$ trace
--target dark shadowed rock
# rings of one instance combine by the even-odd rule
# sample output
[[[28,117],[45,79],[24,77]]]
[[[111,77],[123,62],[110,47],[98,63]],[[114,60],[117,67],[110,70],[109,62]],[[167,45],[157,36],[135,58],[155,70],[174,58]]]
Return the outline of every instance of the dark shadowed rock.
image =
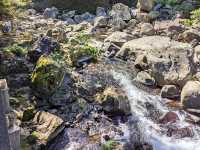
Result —
[[[184,87],[183,88],[181,94],[181,103],[183,104],[184,108],[188,109],[186,108],[200,109],[200,82],[198,81],[188,81]]]
[[[179,88],[174,85],[164,85],[161,91],[161,97],[166,98],[173,98],[171,99],[179,97],[180,93],[179,89],[177,89]]]

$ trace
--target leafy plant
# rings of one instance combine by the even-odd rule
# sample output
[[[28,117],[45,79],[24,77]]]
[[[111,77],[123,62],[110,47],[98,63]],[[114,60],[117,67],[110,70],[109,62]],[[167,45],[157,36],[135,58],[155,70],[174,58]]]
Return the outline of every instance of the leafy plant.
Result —
[[[107,141],[104,145],[103,143],[103,150],[114,150],[117,144],[116,141],[112,140]]]
[[[200,22],[200,8],[197,9],[191,12],[191,19],[193,22],[195,24]]]
[[[185,19],[183,22],[183,24],[187,26],[191,26],[197,24],[199,24],[200,22],[200,8],[197,9],[191,12],[191,14],[190,19]]]
[[[69,49],[69,58],[70,58],[72,63],[75,64],[76,64],[77,60],[82,57],[87,56],[91,56],[95,59],[97,59],[97,57],[99,54],[99,50],[95,47],[89,45],[90,36],[88,35],[83,34],[79,34],[79,35],[71,39],[68,44],[69,44],[68,51]]]
[[[19,44],[15,44],[10,46],[9,46],[5,48],[4,49],[5,52],[8,52],[16,55],[17,56],[25,56],[27,53],[27,49],[18,45]]]
[[[59,51],[54,51],[56,52],[51,53],[51,58],[56,62],[61,65],[64,65],[65,63],[65,58],[66,60],[64,53],[63,53]]]

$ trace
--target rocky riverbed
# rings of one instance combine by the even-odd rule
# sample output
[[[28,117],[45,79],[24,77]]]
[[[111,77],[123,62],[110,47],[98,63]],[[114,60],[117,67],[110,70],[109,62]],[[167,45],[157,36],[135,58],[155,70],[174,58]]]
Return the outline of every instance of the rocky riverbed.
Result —
[[[198,25],[186,26],[183,21],[197,5],[191,0],[176,1],[174,4],[151,0],[139,0],[137,6],[130,7],[121,3],[113,3],[112,7],[97,7],[95,12],[80,12],[76,10],[65,10],[55,7],[43,8],[32,4],[26,9],[18,9],[20,16],[10,19],[3,19],[1,23],[0,42],[0,78],[6,78],[10,89],[10,103],[16,115],[16,122],[21,128],[21,143],[24,150],[101,150],[198,150],[200,135],[200,79],[199,66],[200,60],[199,55],[200,29]]]

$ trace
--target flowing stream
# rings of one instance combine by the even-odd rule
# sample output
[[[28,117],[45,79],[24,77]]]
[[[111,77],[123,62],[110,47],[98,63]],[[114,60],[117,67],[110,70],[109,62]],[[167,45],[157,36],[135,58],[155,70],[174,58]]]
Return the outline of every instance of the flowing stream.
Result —
[[[195,126],[190,124],[185,121],[185,113],[178,111],[174,111],[179,117],[180,120],[175,123],[175,126],[180,128],[189,127],[193,130],[193,137],[177,138],[173,136],[170,137],[165,134],[162,133],[162,131],[167,130],[158,123],[149,117],[146,116],[150,110],[145,107],[145,104],[148,103],[152,105],[157,110],[164,114],[165,113],[171,111],[166,105],[165,107],[164,100],[159,96],[154,96],[149,94],[138,88],[134,85],[126,74],[113,71],[112,70],[112,74],[115,79],[118,80],[124,91],[128,97],[131,107],[131,109],[133,116],[137,118],[139,127],[142,129],[142,135],[145,141],[146,141],[152,145],[154,150],[199,150],[200,148],[200,127]],[[133,131],[127,130],[127,132],[131,132]]]

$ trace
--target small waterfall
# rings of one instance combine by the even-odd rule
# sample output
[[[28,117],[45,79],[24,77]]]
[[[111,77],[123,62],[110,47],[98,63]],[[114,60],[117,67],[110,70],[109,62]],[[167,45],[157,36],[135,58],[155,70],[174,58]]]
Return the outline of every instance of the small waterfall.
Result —
[[[142,130],[142,137],[153,146],[154,150],[199,150],[200,148],[200,137],[198,131],[200,131],[200,128],[196,126],[190,124],[184,121],[186,119],[185,118],[184,114],[183,114],[178,111],[173,112],[177,113],[180,119],[181,120],[176,123],[176,126],[181,127],[188,127],[188,126],[192,127],[192,128],[194,132],[194,137],[190,138],[181,138],[169,137],[161,132],[161,130],[164,130],[160,125],[148,117],[146,117],[146,113],[147,115],[150,110],[148,110],[145,106],[146,103],[150,103],[151,105],[162,113],[165,113],[171,111],[164,104],[162,98],[159,96],[154,96],[149,94],[134,86],[128,76],[117,72],[113,71],[111,72],[115,80],[118,80],[124,91],[128,97],[130,103],[133,116],[137,118],[139,128],[142,128],[140,132],[140,134]],[[128,132],[132,132],[130,129]]]

